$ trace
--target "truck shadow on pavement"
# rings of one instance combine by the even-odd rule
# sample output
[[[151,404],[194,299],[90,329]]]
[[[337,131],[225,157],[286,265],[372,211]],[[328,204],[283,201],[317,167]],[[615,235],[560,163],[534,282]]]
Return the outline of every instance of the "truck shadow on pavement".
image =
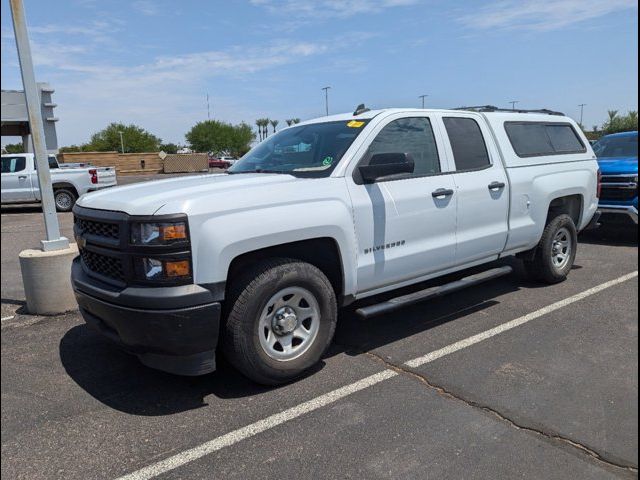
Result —
[[[181,377],[154,370],[144,366],[133,356],[123,352],[83,324],[69,329],[59,343],[60,360],[68,375],[85,391],[108,407],[130,414],[145,416],[163,416],[204,407],[219,400],[242,398],[264,394],[282,389],[295,388],[295,383],[278,387],[266,387],[255,384],[236,371],[219,355],[217,369],[214,373],[199,377]],[[355,356],[363,352],[384,346],[498,304],[497,297],[525,288],[535,288],[539,286],[528,281],[519,267],[515,265],[516,269],[512,275],[445,297],[405,308],[395,313],[365,320],[358,317],[353,306],[341,310],[334,344],[326,355],[325,360],[344,353]],[[311,376],[324,368],[326,364],[323,360],[307,376]]]
[[[579,242],[600,245],[607,245],[616,247],[621,246],[638,246],[638,226],[630,221],[623,222],[621,221],[614,221],[609,224],[605,218],[602,224],[598,229],[583,232],[579,237]]]

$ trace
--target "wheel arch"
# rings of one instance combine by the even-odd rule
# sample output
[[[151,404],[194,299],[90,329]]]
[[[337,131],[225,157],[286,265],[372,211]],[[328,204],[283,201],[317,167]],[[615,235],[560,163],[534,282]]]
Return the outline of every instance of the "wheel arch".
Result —
[[[52,184],[52,187],[54,191],[58,189],[67,189],[72,191],[76,197],[76,200],[79,196],[79,193],[76,187],[72,183],[68,182],[56,182]]]
[[[233,278],[238,278],[245,270],[258,261],[270,258],[290,258],[306,262],[318,268],[327,276],[333,287],[339,302],[343,304],[345,288],[345,273],[342,256],[338,242],[332,237],[318,237],[269,246],[243,253],[233,258],[229,266],[227,274],[227,290]]]

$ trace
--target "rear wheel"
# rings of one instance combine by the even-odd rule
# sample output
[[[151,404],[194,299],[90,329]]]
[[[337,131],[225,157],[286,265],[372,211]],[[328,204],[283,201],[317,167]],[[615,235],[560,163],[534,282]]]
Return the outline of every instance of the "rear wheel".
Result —
[[[54,190],[54,200],[57,212],[67,212],[71,211],[76,201],[76,196],[74,192],[69,189],[63,188],[59,188]]]
[[[334,334],[337,318],[337,303],[333,287],[322,271],[310,264],[292,259],[273,259],[261,262],[232,284],[229,299],[228,315],[223,333],[222,347],[228,360],[246,376],[259,383],[270,385],[284,383],[298,377],[317,363],[330,344]]]
[[[532,277],[536,280],[551,284],[558,283],[565,280],[573,266],[577,250],[577,230],[572,218],[568,215],[562,214],[552,219],[546,226],[541,239],[535,251],[533,259],[525,262],[525,266]]]

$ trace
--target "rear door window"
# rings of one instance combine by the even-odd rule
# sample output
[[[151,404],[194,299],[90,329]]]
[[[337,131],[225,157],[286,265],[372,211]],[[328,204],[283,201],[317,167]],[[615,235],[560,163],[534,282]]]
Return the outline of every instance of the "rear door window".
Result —
[[[484,139],[478,123],[474,119],[461,117],[445,117],[443,120],[450,142],[457,171],[464,171],[481,169],[487,167],[491,164]]]
[[[25,157],[21,156],[14,157],[2,157],[1,162],[1,173],[13,173],[22,171],[26,169],[26,164]]]
[[[505,122],[505,129],[516,154],[521,157],[525,157],[580,153],[586,152],[586,148],[578,136],[571,124],[565,123],[539,122]]]

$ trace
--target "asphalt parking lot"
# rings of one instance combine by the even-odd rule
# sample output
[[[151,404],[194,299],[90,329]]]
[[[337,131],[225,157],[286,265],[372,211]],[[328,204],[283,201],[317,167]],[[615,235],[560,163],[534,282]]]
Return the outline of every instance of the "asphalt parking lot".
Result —
[[[314,373],[292,384],[277,388],[260,387],[246,380],[222,360],[216,373],[196,378],[177,377],[146,368],[93,333],[74,312],[54,317],[33,317],[23,313],[23,295],[17,258],[20,249],[37,246],[43,231],[39,209],[32,207],[2,208],[2,474],[9,478],[155,478],[535,478],[638,478],[638,260],[637,227],[607,225],[582,237],[575,267],[568,281],[552,287],[530,283],[519,268],[511,275],[453,295],[369,320],[358,319],[351,308],[341,312],[334,346]],[[59,215],[64,234],[71,236],[71,214]]]

